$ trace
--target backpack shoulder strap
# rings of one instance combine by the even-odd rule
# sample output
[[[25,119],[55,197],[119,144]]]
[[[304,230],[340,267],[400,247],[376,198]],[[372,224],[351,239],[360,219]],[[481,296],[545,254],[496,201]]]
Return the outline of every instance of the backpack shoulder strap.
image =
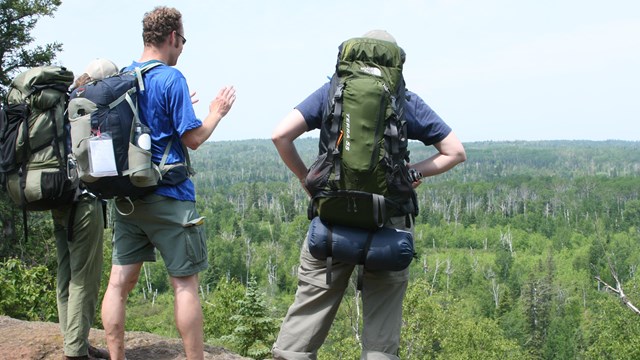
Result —
[[[169,167],[165,167],[166,163],[174,138],[172,137],[166,147],[164,152],[160,163],[158,166],[160,170],[162,175],[166,174],[170,169]],[[180,139],[179,141],[185,158],[185,162],[184,166],[186,167],[188,175],[192,177],[196,173],[191,164],[190,157],[188,149]]]
[[[135,68],[134,70],[138,81],[138,87],[141,92],[144,91],[144,84],[142,75],[151,69],[161,65],[165,65],[164,63],[158,60],[151,60],[144,63],[140,66]]]

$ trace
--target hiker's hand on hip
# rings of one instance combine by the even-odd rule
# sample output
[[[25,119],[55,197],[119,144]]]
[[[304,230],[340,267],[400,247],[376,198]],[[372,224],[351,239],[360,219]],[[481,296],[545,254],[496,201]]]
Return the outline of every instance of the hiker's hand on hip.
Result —
[[[305,181],[304,180],[300,180],[301,185],[304,190],[310,199],[311,197],[312,199],[312,196],[310,192],[307,188],[305,184]]]
[[[236,98],[236,94],[235,89],[231,86],[226,86],[220,90],[215,99],[211,102],[209,107],[209,111],[217,113],[222,117],[226,115],[231,108]]]

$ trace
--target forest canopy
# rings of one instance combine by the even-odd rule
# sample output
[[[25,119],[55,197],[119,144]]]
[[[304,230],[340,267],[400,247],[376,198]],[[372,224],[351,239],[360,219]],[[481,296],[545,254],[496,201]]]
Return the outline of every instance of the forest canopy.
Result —
[[[518,359],[616,358],[640,358],[640,315],[630,307],[640,305],[638,268],[640,252],[640,143],[619,141],[515,141],[466,143],[467,161],[446,174],[428,179],[417,189],[420,207],[415,229],[415,242],[419,257],[410,265],[411,280],[406,299],[401,359],[449,358]],[[199,210],[205,218],[210,268],[200,275],[207,342],[223,345],[256,358],[265,357],[295,291],[298,256],[309,222],[306,216],[308,198],[295,177],[285,168],[270,140],[208,142],[192,153]],[[5,236],[0,245],[0,277],[5,284],[0,291],[0,313],[27,319],[55,320],[54,293],[55,255],[48,213],[32,213],[29,220],[30,238],[26,242],[21,237],[21,219],[9,211],[13,207],[5,201],[1,203],[0,216]],[[150,331],[169,336],[178,336],[171,320],[170,286],[162,262],[146,264],[131,300],[126,329]],[[320,358],[333,360],[335,353],[357,358],[360,317],[357,293],[351,289],[345,298]],[[297,145],[307,165],[317,154],[317,139],[297,139]],[[435,149],[411,142],[411,158],[417,160],[430,156]],[[105,267],[102,287],[106,286],[109,268]],[[111,231],[105,231],[105,244],[109,243]],[[107,260],[111,250],[107,244],[104,255]],[[250,337],[246,327],[257,330]],[[7,222],[15,226],[8,233]]]

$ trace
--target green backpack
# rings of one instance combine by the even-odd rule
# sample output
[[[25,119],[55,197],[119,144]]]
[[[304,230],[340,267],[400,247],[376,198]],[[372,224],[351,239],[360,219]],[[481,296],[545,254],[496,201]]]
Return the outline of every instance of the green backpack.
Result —
[[[402,49],[392,42],[366,38],[353,38],[342,43],[339,49],[336,71],[331,80],[328,101],[325,107],[321,129],[318,157],[310,169],[304,184],[312,196],[308,214],[310,219],[317,216],[330,223],[369,229],[380,228],[391,216],[416,215],[418,211],[415,193],[412,187],[406,164],[409,160],[409,156],[406,123],[404,119],[405,84],[402,72],[405,55]]]
[[[25,211],[36,211],[49,210],[74,201],[78,185],[77,179],[70,178],[67,169],[67,156],[69,152],[68,131],[68,122],[65,114],[68,97],[68,89],[74,79],[73,73],[65,68],[57,66],[43,66],[30,69],[20,74],[12,81],[7,97],[7,105],[3,106],[0,118],[0,178],[2,187],[6,190],[10,198]]]

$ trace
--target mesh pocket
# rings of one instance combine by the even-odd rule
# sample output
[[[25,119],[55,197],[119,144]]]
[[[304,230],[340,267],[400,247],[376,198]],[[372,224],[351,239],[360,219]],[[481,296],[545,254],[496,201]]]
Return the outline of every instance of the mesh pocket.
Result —
[[[75,194],[76,185],[67,177],[66,171],[58,170],[48,170],[35,169],[28,171],[24,191],[24,197],[27,202],[23,202],[20,176],[16,173],[10,174],[7,180],[7,188],[10,198],[17,204],[24,206],[26,210],[33,211],[39,211],[52,209],[68,203],[72,202]]]
[[[305,186],[312,196],[323,190],[327,185],[328,181],[333,165],[331,161],[327,160],[327,153],[323,153],[325,154],[320,155],[316,160],[311,166],[307,175],[305,179]]]
[[[16,145],[19,129],[23,121],[26,121],[28,114],[28,109],[26,104],[20,104],[16,105],[11,105],[2,110],[2,116],[0,119],[0,171],[5,172],[9,172],[17,169]]]
[[[40,180],[41,198],[47,199],[48,198],[60,198],[63,194],[64,191],[68,186],[67,182],[69,181],[66,172],[62,171],[56,171],[52,172],[48,171],[42,171]],[[29,186],[27,183],[27,190]],[[26,199],[30,200],[29,198]]]

